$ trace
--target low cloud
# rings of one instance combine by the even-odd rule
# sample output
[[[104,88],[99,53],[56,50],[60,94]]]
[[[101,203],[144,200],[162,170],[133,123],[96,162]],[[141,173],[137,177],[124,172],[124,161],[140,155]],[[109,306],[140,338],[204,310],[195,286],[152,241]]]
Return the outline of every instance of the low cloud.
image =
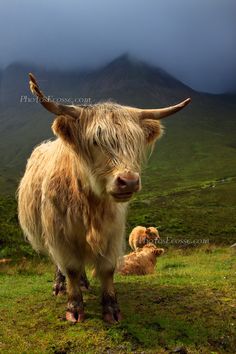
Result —
[[[195,89],[212,92],[236,91],[236,0],[148,0],[103,0],[99,1],[89,0],[78,1],[74,0],[62,1],[57,0],[34,2],[30,0],[3,0],[1,4],[0,23],[0,65],[3,67],[15,61],[25,61],[47,66],[53,68],[87,68],[96,67],[105,63],[126,52],[155,65],[159,66]]]

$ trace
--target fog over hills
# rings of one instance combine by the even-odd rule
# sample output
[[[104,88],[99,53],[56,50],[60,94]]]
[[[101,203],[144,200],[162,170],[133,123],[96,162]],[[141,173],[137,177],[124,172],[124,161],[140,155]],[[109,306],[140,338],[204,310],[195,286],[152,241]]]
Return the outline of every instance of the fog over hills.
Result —
[[[175,99],[182,95],[187,95],[194,92],[190,88],[174,78],[161,69],[153,67],[147,64],[132,58],[128,54],[124,54],[106,65],[94,70],[88,72],[79,70],[70,70],[64,71],[44,69],[34,65],[23,63],[17,63],[9,65],[2,73],[1,82],[1,100],[3,104],[9,105],[14,104],[23,95],[29,95],[28,80],[28,71],[33,72],[41,82],[45,91],[49,91],[48,94],[58,95],[67,97],[73,93],[77,97],[86,97],[90,96],[92,102],[111,98],[122,103],[135,104],[129,101],[133,101],[137,100],[137,105],[143,104],[146,99],[148,105],[152,104],[156,105],[161,100],[163,104],[167,100]],[[136,96],[130,96],[131,93]]]
[[[50,128],[53,116],[38,104],[29,101],[33,98],[28,87],[28,73],[33,72],[37,78],[41,87],[45,94],[58,98],[69,98],[85,104],[90,100],[90,104],[103,100],[112,99],[119,103],[141,107],[157,108],[173,104],[188,97],[192,97],[192,104],[182,112],[164,122],[168,127],[167,133],[168,137],[164,137],[161,145],[163,149],[160,155],[160,159],[165,159],[169,153],[169,147],[175,145],[172,154],[178,151],[178,147],[188,130],[188,137],[199,142],[199,133],[202,141],[200,149],[204,150],[205,143],[212,140],[212,134],[219,139],[212,144],[215,149],[220,144],[230,145],[229,151],[230,157],[233,149],[232,134],[234,130],[233,119],[236,105],[234,96],[213,95],[198,93],[171,76],[160,68],[153,67],[126,54],[115,59],[106,65],[91,71],[71,70],[50,70],[27,63],[16,63],[10,65],[0,73],[0,100],[1,104],[0,117],[1,124],[0,131],[0,182],[4,185],[14,185],[18,179],[23,170],[28,156],[33,147],[41,141],[50,138],[52,134]],[[184,151],[184,145],[179,150]],[[225,138],[219,140],[220,135]]]

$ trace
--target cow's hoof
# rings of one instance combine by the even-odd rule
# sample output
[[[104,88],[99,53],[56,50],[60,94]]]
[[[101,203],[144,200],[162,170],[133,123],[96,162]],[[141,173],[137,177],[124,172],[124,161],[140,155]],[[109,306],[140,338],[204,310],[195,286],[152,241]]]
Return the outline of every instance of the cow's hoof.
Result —
[[[53,287],[53,294],[54,296],[58,296],[65,295],[66,293],[66,287],[65,283],[55,283]]]
[[[120,322],[121,320],[122,319],[120,310],[117,302],[114,301],[114,299],[110,299],[110,300],[107,304],[103,305],[103,320],[108,323],[110,324],[114,324]]]
[[[103,316],[104,321],[110,324],[114,324],[120,322],[121,320],[121,314],[117,300],[115,295],[112,296],[107,294],[103,294],[102,298]]]
[[[106,323],[110,324],[114,324],[119,323],[122,319],[121,313],[119,309],[118,310],[112,309],[114,310],[109,312],[103,313],[103,319]]]
[[[71,301],[73,302],[68,302],[68,305],[66,313],[66,320],[73,323],[82,322],[84,321],[85,317],[84,309],[83,304],[82,302],[78,303],[77,301]]]
[[[83,312],[77,313],[79,312],[72,312],[68,310],[66,312],[66,320],[72,323],[83,322],[85,319],[85,313]]]
[[[65,295],[66,293],[66,279],[64,275],[62,273],[58,267],[56,269],[55,276],[55,280],[53,288],[53,295],[57,296],[58,295]]]
[[[82,291],[89,291],[90,289],[90,283],[88,282],[84,282],[82,279],[80,282],[80,287]]]
[[[82,285],[80,285],[80,287],[81,291],[85,292],[89,292],[91,289],[92,288]]]
[[[88,281],[85,271],[84,274],[82,274],[80,281],[80,286],[81,290],[85,291],[89,291],[90,289],[90,284],[89,279]]]

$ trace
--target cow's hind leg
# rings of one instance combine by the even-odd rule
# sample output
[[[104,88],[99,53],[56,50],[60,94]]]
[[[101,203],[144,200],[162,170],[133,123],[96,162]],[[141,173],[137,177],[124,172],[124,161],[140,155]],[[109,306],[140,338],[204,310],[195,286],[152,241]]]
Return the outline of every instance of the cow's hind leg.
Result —
[[[66,294],[66,278],[62,273],[58,267],[56,267],[54,282],[53,289],[53,294],[56,295],[62,295]]]
[[[66,319],[71,322],[75,323],[78,322],[82,322],[85,318],[83,301],[81,289],[80,290],[81,271],[76,271],[68,270],[66,273],[67,283],[68,305],[67,303]]]
[[[80,285],[83,291],[84,290],[89,290],[90,286],[90,283],[87,277],[85,269],[82,272],[80,280]]]
[[[121,319],[121,314],[116,295],[113,278],[114,278],[114,268],[109,267],[103,267],[100,263],[100,267],[96,267],[96,276],[98,276],[101,282],[102,290],[102,312],[104,321],[109,323],[111,324],[119,322]]]
[[[65,295],[66,293],[66,278],[62,273],[58,267],[56,267],[54,282],[53,289],[53,295]],[[81,275],[80,282],[80,286],[82,290],[89,290],[90,286],[90,284],[86,274],[85,269],[84,269]]]

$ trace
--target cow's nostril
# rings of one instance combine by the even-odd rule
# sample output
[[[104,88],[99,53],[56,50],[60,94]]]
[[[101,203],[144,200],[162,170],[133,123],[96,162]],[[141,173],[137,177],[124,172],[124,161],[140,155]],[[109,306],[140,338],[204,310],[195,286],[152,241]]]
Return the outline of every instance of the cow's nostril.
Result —
[[[125,176],[121,175],[117,177],[116,184],[121,193],[132,193],[138,191],[140,182],[139,175],[138,177],[134,176],[134,178],[130,178],[130,176]]]
[[[126,187],[127,185],[127,180],[123,179],[120,177],[117,178],[117,182],[120,188],[121,187]]]

